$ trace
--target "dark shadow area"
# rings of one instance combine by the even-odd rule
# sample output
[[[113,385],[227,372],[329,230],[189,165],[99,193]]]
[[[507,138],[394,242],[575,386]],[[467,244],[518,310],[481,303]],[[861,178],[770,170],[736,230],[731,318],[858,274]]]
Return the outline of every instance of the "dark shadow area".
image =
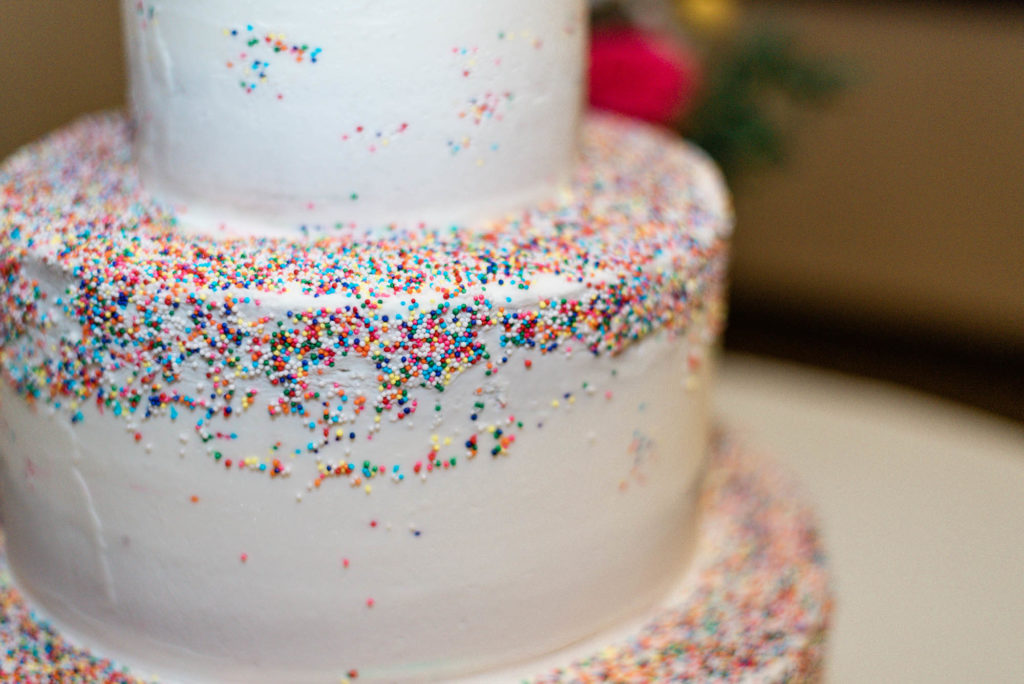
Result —
[[[813,317],[801,312],[771,311],[740,301],[731,302],[729,323],[725,336],[725,349],[777,358],[859,376],[889,381],[979,408],[1024,423],[1024,350],[971,348],[940,337],[900,330],[867,327],[849,322]]]

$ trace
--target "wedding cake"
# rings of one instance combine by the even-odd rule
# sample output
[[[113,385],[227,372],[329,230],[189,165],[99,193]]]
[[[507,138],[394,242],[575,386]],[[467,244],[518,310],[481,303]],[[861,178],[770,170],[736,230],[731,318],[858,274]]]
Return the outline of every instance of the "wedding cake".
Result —
[[[123,0],[131,113],[88,116],[14,155],[0,170],[0,501],[10,569],[23,594],[72,639],[166,682],[337,682],[340,677],[385,681],[448,679],[526,662],[643,618],[687,572],[696,542],[696,503],[708,452],[711,354],[721,327],[730,208],[719,175],[703,154],[661,131],[612,117],[581,114],[587,28],[583,0],[399,0],[339,3],[326,0]]]

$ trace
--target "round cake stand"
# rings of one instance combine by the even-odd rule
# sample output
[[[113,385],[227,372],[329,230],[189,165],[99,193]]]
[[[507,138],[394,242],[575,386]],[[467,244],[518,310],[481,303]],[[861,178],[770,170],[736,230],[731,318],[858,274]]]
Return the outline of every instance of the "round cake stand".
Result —
[[[821,676],[826,633],[832,606],[830,582],[816,520],[804,494],[791,476],[773,461],[721,431],[716,438],[700,501],[699,541],[691,569],[664,603],[641,621],[515,669],[490,673],[466,681],[601,682],[718,681],[817,681]],[[0,640],[3,646],[0,675],[3,680],[32,684],[48,682],[102,682],[131,684],[147,681],[99,654],[77,646],[28,606],[14,585],[0,549]],[[359,682],[358,671],[339,672],[339,681]]]

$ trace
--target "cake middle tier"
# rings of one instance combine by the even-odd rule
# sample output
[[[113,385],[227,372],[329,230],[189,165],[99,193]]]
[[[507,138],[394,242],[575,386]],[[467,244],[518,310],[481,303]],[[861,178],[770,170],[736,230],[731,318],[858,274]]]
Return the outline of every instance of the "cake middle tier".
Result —
[[[304,228],[398,223],[459,224],[494,218],[548,198],[569,183],[575,156],[582,94],[586,15],[583,0],[398,0],[339,4],[330,0],[253,0],[244,4],[225,0],[122,0],[138,163],[144,187],[178,214],[184,229],[243,234],[295,234]]]
[[[180,682],[334,682],[351,667],[363,681],[439,680],[531,659],[641,616],[681,577],[694,543],[694,501],[707,448],[711,358],[722,321],[729,206],[719,176],[703,154],[642,124],[601,117],[588,122],[569,200],[488,229],[325,234],[312,241],[186,235],[140,189],[121,117],[87,118],[20,152],[0,167],[0,506],[10,563],[20,588],[70,634],[134,667]]]

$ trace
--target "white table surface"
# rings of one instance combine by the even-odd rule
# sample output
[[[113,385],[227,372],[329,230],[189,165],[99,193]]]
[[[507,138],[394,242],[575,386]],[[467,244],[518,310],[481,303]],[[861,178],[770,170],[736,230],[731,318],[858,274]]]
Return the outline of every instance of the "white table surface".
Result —
[[[798,474],[818,509],[834,576],[837,606],[830,638],[826,681],[832,684],[872,682],[1024,682],[1024,426],[899,387],[747,356],[725,354],[716,402],[719,417],[757,447],[765,450]]]

